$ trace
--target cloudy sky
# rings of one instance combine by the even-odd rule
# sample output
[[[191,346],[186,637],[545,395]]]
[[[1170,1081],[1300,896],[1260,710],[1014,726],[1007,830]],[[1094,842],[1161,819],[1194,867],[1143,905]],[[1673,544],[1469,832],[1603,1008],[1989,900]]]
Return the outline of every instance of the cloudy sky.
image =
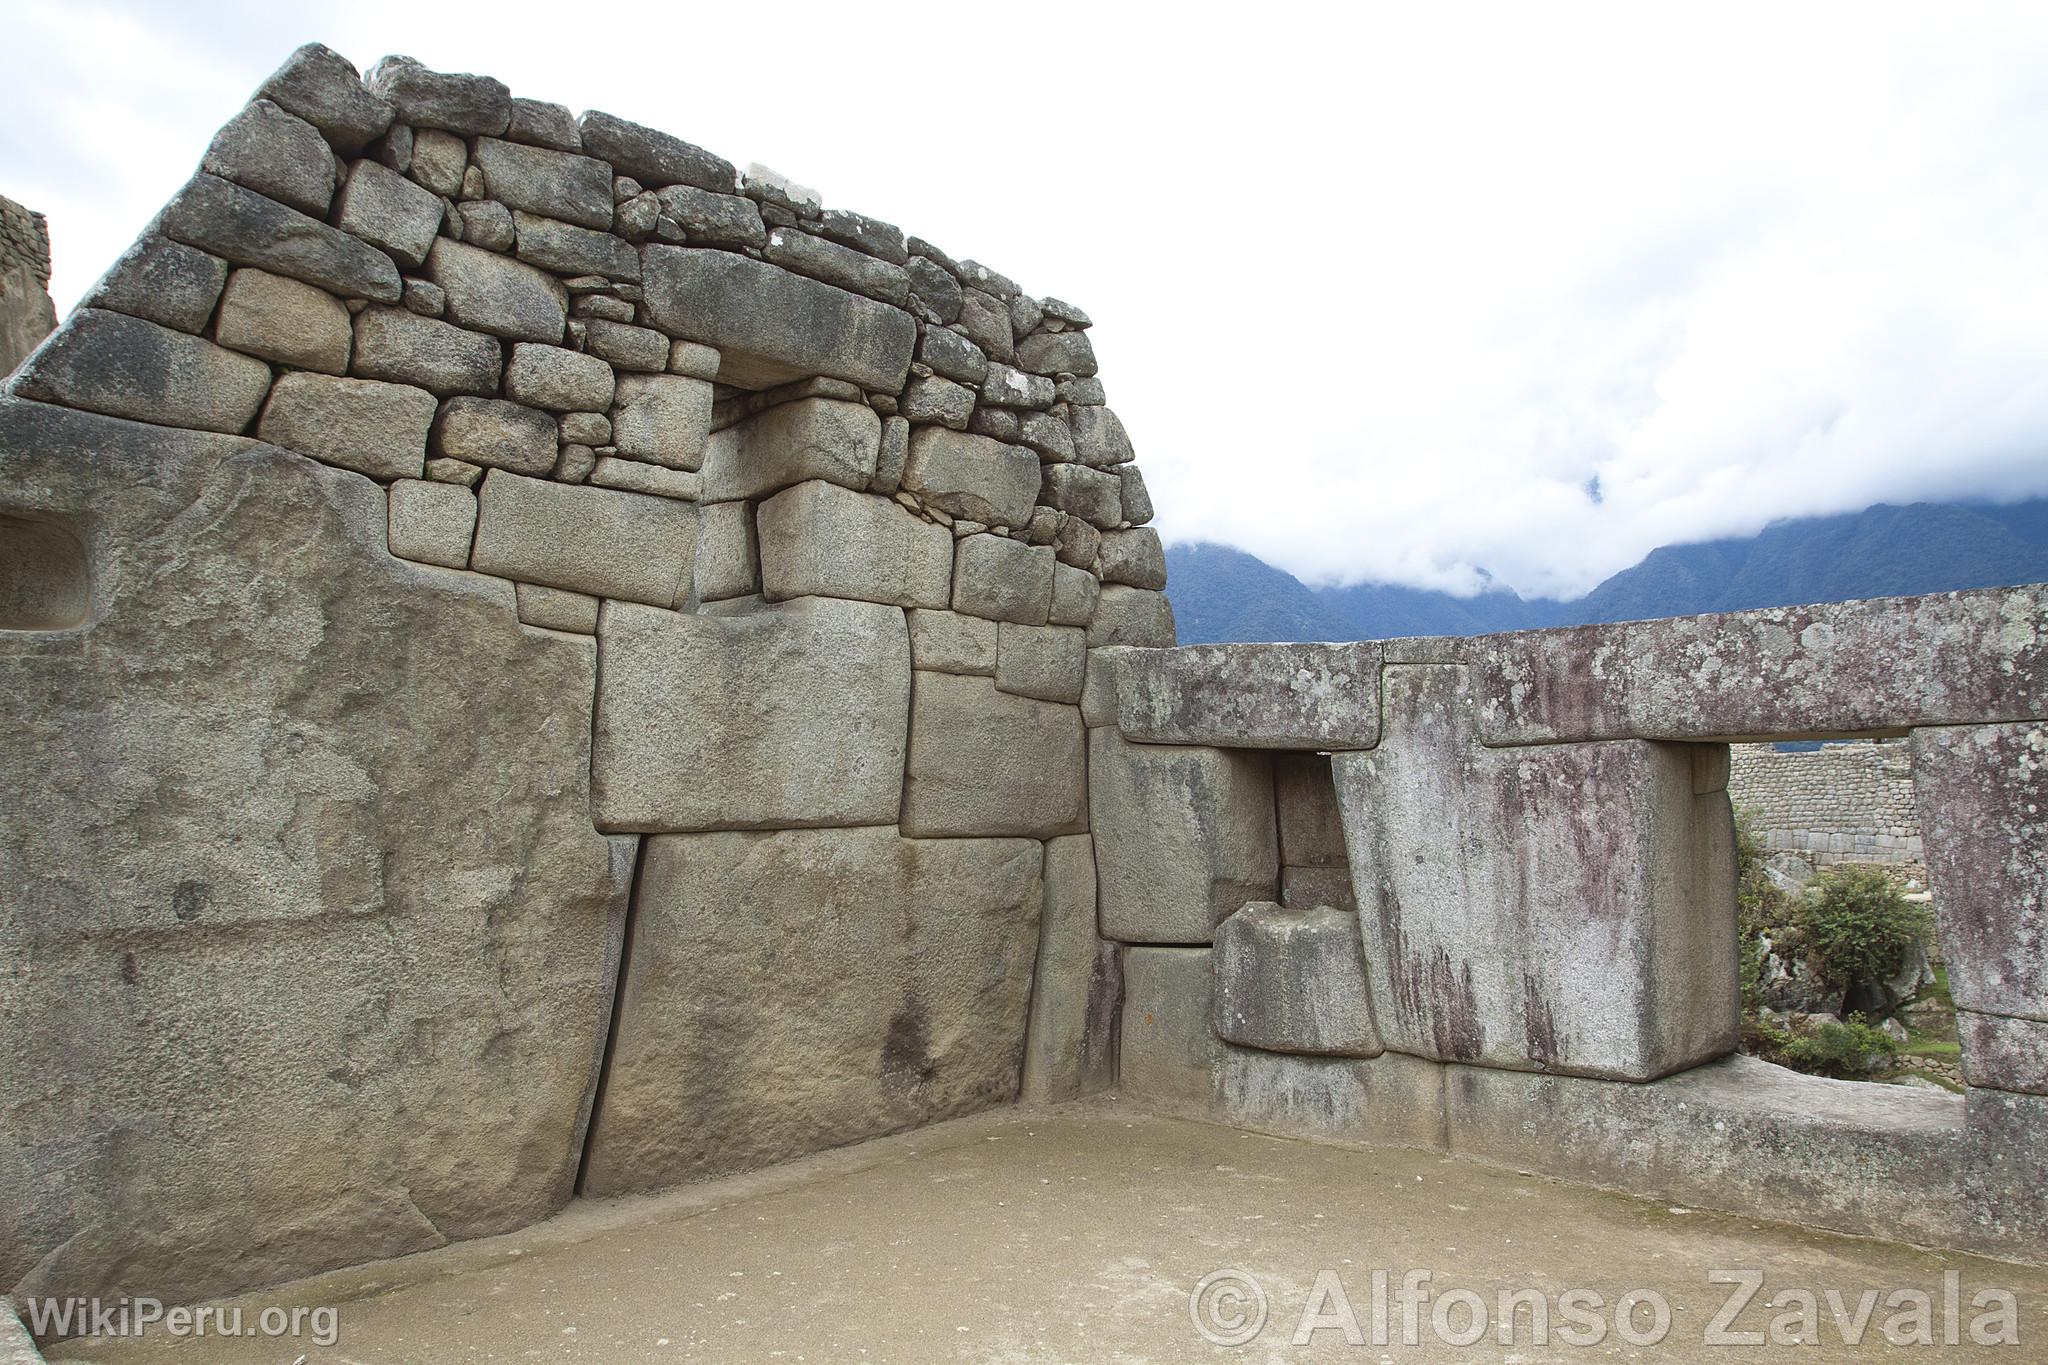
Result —
[[[516,93],[629,116],[818,186],[828,202],[874,214],[1090,310],[1110,397],[1134,435],[1169,540],[1224,540],[1316,582],[1376,580],[1470,592],[1485,572],[1528,595],[1576,595],[1659,544],[1752,532],[1773,519],[1910,499],[2048,495],[2048,6],[1823,4],[1242,6],[974,5],[922,11],[835,5],[248,3],[14,0],[0,66],[0,191],[50,215],[59,307],[68,307],[193,167],[214,130],[294,45],[317,38],[365,67],[387,51],[502,77]]]

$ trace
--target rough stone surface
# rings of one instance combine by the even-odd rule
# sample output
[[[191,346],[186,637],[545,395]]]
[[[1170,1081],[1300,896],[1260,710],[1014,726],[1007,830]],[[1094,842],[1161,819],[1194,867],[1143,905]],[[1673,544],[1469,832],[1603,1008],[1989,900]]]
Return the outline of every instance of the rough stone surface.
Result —
[[[396,55],[383,58],[363,76],[368,91],[391,102],[399,121],[417,128],[441,129],[456,134],[497,136],[505,132],[511,120],[511,99],[507,86],[493,78],[465,73],[437,73],[411,57]]]
[[[391,253],[405,266],[416,268],[423,263],[439,229],[445,209],[439,196],[373,160],[355,162],[336,202],[336,223],[341,229]]]
[[[1124,464],[1135,458],[1135,452],[1122,422],[1111,409],[1101,406],[1077,405],[1070,408],[1068,420],[1073,432],[1077,458],[1089,466],[1104,469]]]
[[[2048,1097],[2048,1020],[1981,1014],[1959,1010],[1957,1018],[1963,1076],[1970,1085],[2000,1091],[2022,1092]]]
[[[814,398],[779,405],[714,434],[706,444],[703,466],[707,499],[717,501],[757,498],[807,480],[822,479],[853,489],[866,488],[875,475],[881,442],[882,419],[866,404]]]
[[[477,516],[477,499],[470,490],[448,483],[401,479],[391,485],[389,496],[388,540],[391,553],[401,558],[452,568],[466,568]]]
[[[1102,539],[1100,566],[1102,581],[1153,590],[1162,590],[1166,587],[1167,573],[1163,547],[1157,532],[1148,527],[1127,530],[1106,532]]]
[[[429,252],[425,267],[429,278],[447,293],[447,318],[462,327],[505,338],[554,344],[562,340],[567,307],[567,293],[559,282],[535,268],[480,248],[439,237]]]
[[[262,440],[379,480],[419,478],[423,471],[428,434],[437,408],[432,394],[413,386],[294,372],[280,378],[266,402],[256,433]]]
[[[1000,623],[946,610],[912,610],[908,615],[914,664],[918,670],[994,677],[996,670]]]
[[[891,501],[821,480],[811,480],[780,492],[761,504],[758,518],[762,592],[772,601],[819,595],[918,608],[942,608],[949,602],[953,552],[952,539],[945,529],[920,520]]]
[[[202,170],[317,218],[326,215],[335,187],[335,159],[321,133],[310,123],[259,97],[248,105],[216,134],[202,161]]]
[[[1046,841],[1044,860],[1044,900],[1019,1098],[1029,1102],[1058,1102],[1108,1090],[1115,1084],[1117,1030],[1122,988],[1121,954],[1117,946],[1100,940],[1096,931],[1096,887],[1092,843],[1088,835],[1072,835]]]
[[[1114,529],[1122,519],[1120,481],[1112,474],[1071,463],[1052,463],[1044,466],[1041,473],[1042,486],[1037,500],[1101,529]]]
[[[582,113],[578,123],[584,152],[609,163],[617,174],[630,176],[651,188],[681,183],[721,193],[731,193],[738,182],[733,164],[671,135],[597,111]]]
[[[526,583],[516,584],[516,602],[518,618],[523,623],[542,628],[587,635],[596,633],[601,602],[597,597]]]
[[[919,671],[913,687],[909,759],[900,821],[906,835],[955,837],[1009,834],[1043,838],[1079,832],[1087,826],[1083,728],[1076,708],[1001,693],[989,678]]]
[[[1278,862],[1271,765],[1264,755],[1209,747],[1136,745],[1105,728],[1089,732],[1089,820],[1096,842],[1103,936],[1127,942],[1187,944],[1212,942],[1215,926],[1248,902],[1273,900],[1277,891]]]
[[[1238,1045],[1279,1052],[1374,1057],[1384,1051],[1374,1021],[1356,915],[1331,908],[1291,909],[1267,902],[1246,904],[1217,926],[1214,944],[1214,1029],[1219,1038]]]
[[[1212,953],[1208,947],[1131,947],[1123,952],[1124,1002],[1120,1033],[1118,1084],[1121,1095],[1146,1105],[1178,1112],[1199,1112],[1209,1108],[1224,1051],[1212,1032]]]
[[[391,125],[395,114],[390,102],[366,88],[351,62],[317,42],[301,46],[258,90],[257,94],[318,127],[339,152],[349,155],[382,136]]]
[[[514,343],[504,374],[505,394],[519,402],[551,411],[600,413],[611,405],[614,392],[614,374],[610,366],[598,358],[564,348],[534,343]]]
[[[1348,864],[1335,866],[1295,866],[1282,863],[1280,879],[1280,903],[1290,908],[1305,909],[1327,906],[1349,913],[1355,911],[1357,904]]]
[[[203,330],[223,289],[228,269],[226,262],[207,253],[149,232],[137,240],[81,300],[80,308],[113,310],[191,334]]]
[[[468,149],[465,140],[443,131],[423,128],[415,133],[408,173],[415,181],[438,196],[452,198],[461,193],[468,165]]]
[[[769,262],[825,282],[900,307],[908,303],[910,294],[909,276],[900,268],[802,230],[777,227],[769,231],[763,253]]]
[[[1085,632],[1076,627],[1022,625],[1007,621],[998,623],[998,650],[995,677],[999,691],[1067,704],[1077,704],[1082,696],[1086,665]]]
[[[214,338],[220,345],[295,368],[339,375],[348,372],[352,342],[351,318],[341,301],[322,290],[285,277],[245,267],[232,272],[221,300]]]
[[[2048,719],[2048,584],[1521,633],[1476,640],[1474,680],[1487,744],[1519,744],[1631,737],[1680,740],[1842,735],[1911,727]]]
[[[1027,545],[996,535],[978,534],[962,538],[956,546],[951,605],[954,610],[991,619],[1026,625],[1044,625],[1049,617],[1053,584],[1054,555],[1049,547]]]
[[[1093,617],[1100,590],[1099,580],[1092,574],[1065,564],[1055,564],[1053,593],[1048,620],[1054,625],[1086,626]]]
[[[0,830],[1,954],[32,967],[0,994],[0,1075],[46,1077],[61,1058],[64,1084],[9,1084],[0,1095],[0,1281],[24,1296],[147,1294],[182,1303],[525,1226],[569,1201],[601,1052],[633,851],[592,830],[586,789],[595,652],[589,643],[521,629],[509,585],[409,564],[386,553],[386,493],[364,479],[243,439],[175,432],[21,402],[0,402],[0,478],[16,511],[69,518],[103,556],[96,624],[72,636],[0,632],[0,701],[10,742],[0,749],[13,815]],[[108,732],[123,736],[117,762],[90,758]]]
[[[1333,758],[1378,1023],[1389,1049],[1437,1059],[1642,1082],[1732,1052],[1739,1037],[1731,818],[1724,789],[1696,791],[1694,746],[1624,741],[1515,750],[1483,749],[1464,666],[1401,664],[1383,670],[1386,728],[1378,748]]]
[[[915,494],[927,507],[937,507],[953,516],[995,525],[1019,528],[1028,522],[1039,488],[1039,463],[1031,450],[939,427],[925,427],[912,431],[901,487]]]
[[[620,369],[636,372],[659,374],[670,368],[671,345],[668,339],[657,331],[617,321],[593,317],[585,323],[586,348],[588,352]]]
[[[753,201],[743,196],[714,192],[685,185],[675,185],[662,189],[657,196],[661,209],[681,225],[692,241],[735,248],[762,247],[769,237],[760,212]]]
[[[663,497],[526,478],[501,469],[489,473],[482,484],[479,525],[472,561],[480,572],[600,596],[667,607],[687,598],[695,553],[696,511],[690,505]]]
[[[704,464],[714,394],[711,383],[676,375],[635,373],[618,376],[616,404],[612,411],[613,442],[621,454],[654,462],[674,469],[697,470]]]
[[[1128,738],[1148,742],[1307,750],[1368,749],[1379,743],[1381,646],[1374,641],[1337,644],[1257,644],[1189,646],[1171,650],[1117,650],[1113,655],[1120,725]],[[1105,586],[1101,616],[1121,610],[1130,589]]]
[[[761,592],[761,570],[753,504],[743,502],[713,504],[702,508],[696,569],[696,597],[707,603]]]
[[[1088,335],[1085,331],[1043,332],[1023,338],[1016,346],[1017,365],[1034,374],[1048,376],[1060,374],[1082,377],[1095,376],[1098,367]]]
[[[1938,922],[1951,993],[1957,1007],[1980,1018],[1963,1032],[1965,1074],[1973,1084],[2041,1092],[2044,1061],[1997,1043],[2025,1038],[2038,1043],[2046,1030],[1998,1021],[2000,1015],[2048,1026],[2048,799],[2048,727],[2032,723],[1918,729],[1912,735],[1912,770],[1931,882],[1937,889]]]
[[[1028,839],[915,841],[873,828],[667,836],[650,839],[605,1096],[595,1119],[584,1189],[600,1197],[756,1166],[1008,1102],[1017,1092],[1042,897],[1042,846]]]
[[[1448,1146],[1444,1130],[1442,1095],[1446,1066],[1402,1054],[1388,1053],[1369,1059],[1279,1053],[1225,1045],[1215,1073],[1211,1109],[1202,1117],[1257,1132],[1316,1140],[1441,1151]]]
[[[599,628],[600,674],[593,769],[594,807],[600,828],[619,831],[686,831],[892,824],[898,815],[911,690],[908,634],[900,610],[872,604],[814,598],[727,617],[694,616],[610,603]]]
[[[270,369],[264,362],[125,314],[81,308],[16,371],[10,388],[20,396],[145,422],[225,433],[241,432],[255,415],[270,385]]]
[[[903,385],[915,338],[915,323],[902,310],[726,251],[651,245],[643,249],[644,305],[650,323],[671,335],[716,346],[722,354],[721,380],[752,389],[813,375],[827,375],[891,393]]]
[[[700,475],[692,471],[674,469],[634,459],[609,455],[593,454],[595,458],[587,476],[590,483],[598,486],[646,493],[692,502],[700,501],[702,494],[702,480]]]
[[[463,394],[487,396],[498,392],[503,361],[501,346],[493,339],[404,309],[370,307],[356,315],[352,371],[356,376],[418,386],[442,397]]]
[[[599,231],[520,210],[510,212],[518,259],[546,271],[573,276],[601,276],[631,284],[641,279],[638,253],[625,241],[609,232]]]
[[[1090,648],[1124,645],[1153,648],[1171,648],[1175,640],[1175,625],[1171,606],[1165,594],[1107,583],[1101,588],[1094,616],[1089,625],[1088,644]]]
[[[907,462],[910,427],[907,420],[898,415],[884,419],[882,436],[875,472],[868,485],[869,491],[891,496],[899,490],[904,468]]]
[[[1275,753],[1273,760],[1280,857],[1284,867],[1342,867],[1348,863],[1341,812],[1336,796],[1330,757],[1317,753]]]
[[[929,327],[921,334],[917,358],[939,375],[977,389],[987,376],[988,364],[986,356],[968,339],[943,328]]]
[[[165,209],[157,222],[163,235],[234,263],[255,266],[313,284],[341,297],[359,297],[382,303],[399,303],[403,292],[396,266],[388,256],[369,244],[279,202],[215,176],[203,173],[194,176]]]
[[[563,105],[514,97],[511,102],[511,113],[506,137],[513,141],[568,152],[577,152],[582,150],[581,136],[574,115]]]
[[[502,400],[472,397],[455,397],[442,404],[434,423],[432,437],[434,454],[477,465],[505,469],[517,474],[544,476],[552,472],[557,456],[557,432],[554,420],[537,409]]]
[[[589,157],[482,136],[474,144],[473,159],[482,172],[489,197],[515,210],[520,210],[594,229],[607,230],[612,226],[613,204],[610,169],[602,162]]]
[[[1153,505],[1142,473],[1135,464],[1124,464],[1114,469],[1121,483],[1121,507],[1123,518],[1134,526],[1140,526],[1151,521],[1154,515]]]
[[[899,413],[909,422],[934,423],[957,432],[966,431],[974,409],[974,393],[970,390],[939,376],[912,378],[904,393]]]

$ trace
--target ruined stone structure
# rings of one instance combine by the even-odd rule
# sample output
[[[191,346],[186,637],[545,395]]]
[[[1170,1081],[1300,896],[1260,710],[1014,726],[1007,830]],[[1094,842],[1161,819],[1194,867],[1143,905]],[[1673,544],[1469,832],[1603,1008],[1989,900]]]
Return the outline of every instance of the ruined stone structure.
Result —
[[[1146,488],[1096,372],[1086,315],[793,184],[620,119],[512,98],[500,83],[389,58],[367,74],[309,46],[220,132],[198,173],[16,377],[0,407],[0,676],[11,814],[1,827],[0,1291],[197,1298],[527,1225],[569,1201],[742,1170],[1006,1102],[1102,1092],[1258,1128],[1451,1151],[1709,1203],[2004,1254],[2047,1256],[2048,966],[2043,960],[2038,770],[2048,738],[2048,600],[2039,589],[1455,641],[1176,649]],[[1778,735],[1911,732],[1973,1091],[1967,1099],[1810,1080],[1737,1058],[1728,739]]]
[[[0,376],[9,373],[56,325],[55,307],[48,293],[51,265],[50,242],[45,217],[0,195]]]
[[[1760,842],[1769,850],[1794,854],[1818,868],[1842,863],[1921,864],[1925,855],[1915,808],[1909,746],[1897,740],[1882,740],[1781,753],[1769,744],[1733,745],[1729,791],[1734,804],[1753,813]]]

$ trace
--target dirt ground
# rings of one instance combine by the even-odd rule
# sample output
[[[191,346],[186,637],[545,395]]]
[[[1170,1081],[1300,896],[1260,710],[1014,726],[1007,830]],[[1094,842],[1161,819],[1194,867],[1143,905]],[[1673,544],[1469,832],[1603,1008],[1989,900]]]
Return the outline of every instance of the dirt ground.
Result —
[[[2011,1362],[2048,1360],[2048,1271],[1682,1208],[1409,1151],[1325,1146],[1155,1116],[1101,1101],[1045,1109],[1011,1108],[656,1197],[583,1203],[520,1233],[330,1274],[235,1300],[252,1332],[263,1307],[333,1308],[339,1341],[290,1338],[77,1340],[49,1350],[51,1360],[120,1365],[450,1365],[469,1362],[665,1362],[1696,1361],[1900,1359],[1952,1349]],[[1883,1329],[1914,1333],[1915,1292],[1926,1296],[1928,1347],[1899,1351]],[[1709,1332],[1748,1278],[1762,1285],[1710,1345]],[[1972,1348],[1972,1321],[1986,1334],[2017,1333],[2019,1344]],[[1528,1291],[1511,1327],[1502,1327],[1501,1293]],[[1971,1305],[1988,1290],[2009,1290],[2016,1308],[2008,1327],[1995,1298]],[[1550,1320],[1539,1332],[1529,1300],[1540,1298]],[[1860,1347],[1848,1343],[1868,1300]]]

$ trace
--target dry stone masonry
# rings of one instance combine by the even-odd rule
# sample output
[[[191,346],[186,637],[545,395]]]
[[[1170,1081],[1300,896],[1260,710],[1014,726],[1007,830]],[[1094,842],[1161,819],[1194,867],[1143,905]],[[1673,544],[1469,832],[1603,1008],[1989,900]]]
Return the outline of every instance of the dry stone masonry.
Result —
[[[1768,850],[1792,854],[1818,868],[1845,862],[1920,865],[1924,860],[1923,842],[1915,809],[1910,755],[1905,744],[1893,739],[1783,752],[1765,744],[1733,745],[1729,793],[1736,806],[1752,812],[1758,837]]]
[[[1102,1092],[1278,1133],[1425,1147],[1699,1203],[1997,1254],[2048,1257],[2048,963],[2042,777],[2048,770],[2048,587],[1479,638],[1175,649],[1163,557],[1129,433],[1106,403],[1087,314],[777,175],[612,116],[516,98],[499,82],[387,57],[366,74],[315,45],[296,52],[214,140],[190,181],[11,381],[0,414],[0,767],[15,804],[0,829],[0,1293],[201,1298],[525,1226],[569,1202],[743,1170],[994,1105]],[[1903,734],[1960,1022],[1966,1097],[1819,1081],[1738,1057],[1729,741]]]
[[[617,117],[516,98],[500,82],[389,57],[366,73],[317,45],[297,51],[211,142],[192,177],[11,383],[0,411],[0,644],[14,809],[0,844],[8,989],[0,1003],[0,1074],[33,1079],[0,1092],[0,1287],[31,1293],[212,1294],[524,1225],[572,1197],[649,1188],[763,1164],[1017,1098],[1066,1098],[1113,1084],[1120,961],[1097,936],[1082,694],[1102,647],[1173,643],[1161,552],[1130,438],[1105,400],[1086,313],[787,180]],[[48,274],[40,223],[6,206],[7,265],[27,224],[30,274]]]
[[[0,376],[9,373],[56,326],[56,314],[47,290],[52,266],[46,218],[0,195]]]

